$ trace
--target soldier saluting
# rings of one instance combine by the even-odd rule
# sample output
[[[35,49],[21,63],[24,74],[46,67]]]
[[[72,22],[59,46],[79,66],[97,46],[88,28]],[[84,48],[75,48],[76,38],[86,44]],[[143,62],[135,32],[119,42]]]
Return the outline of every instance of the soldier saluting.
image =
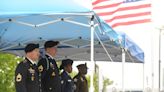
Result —
[[[57,50],[57,45],[60,43],[57,41],[46,41],[44,45],[45,50],[46,54],[45,52],[45,57],[40,60],[38,64],[38,68],[41,75],[42,87],[43,92],[61,92],[61,79],[59,75],[59,70],[57,66],[56,62],[54,58],[56,54]]]
[[[38,86],[40,86],[38,73],[38,69],[36,65],[37,62],[39,57],[39,44],[35,44],[32,43],[28,44],[25,48],[25,52],[26,54],[25,59],[24,61],[19,63],[15,71],[15,82],[16,92],[38,92],[40,91],[40,87]]]

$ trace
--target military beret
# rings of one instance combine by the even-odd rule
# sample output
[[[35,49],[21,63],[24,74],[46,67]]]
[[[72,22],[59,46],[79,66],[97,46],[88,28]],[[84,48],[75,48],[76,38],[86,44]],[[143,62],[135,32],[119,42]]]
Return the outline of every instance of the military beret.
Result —
[[[30,43],[28,44],[27,44],[24,50],[25,50],[25,53],[30,52],[37,48],[39,48],[39,44]]]
[[[81,64],[77,65],[77,67],[78,69],[87,68],[87,64],[85,63],[86,64]]]
[[[66,59],[62,60],[62,65],[61,63],[60,69],[65,69],[63,68],[69,64],[73,65],[71,64],[73,64],[73,60],[69,59]]]
[[[52,41],[46,41],[44,45],[44,48],[50,48],[55,46],[59,44],[59,41],[54,41],[50,40]]]

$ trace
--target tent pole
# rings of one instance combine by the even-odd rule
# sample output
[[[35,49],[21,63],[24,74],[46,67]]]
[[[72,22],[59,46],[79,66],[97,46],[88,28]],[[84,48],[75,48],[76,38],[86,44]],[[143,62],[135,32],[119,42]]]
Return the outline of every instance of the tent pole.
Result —
[[[94,71],[95,67],[94,56],[94,17],[92,14],[91,21],[91,73],[90,86],[90,92],[94,92],[94,86],[93,83],[94,85],[93,79],[94,81]]]
[[[124,83],[124,77],[125,67],[124,69],[125,61],[125,50],[126,49],[122,48],[122,92],[125,92]]]
[[[160,92],[161,88],[161,35],[162,29],[160,29],[159,32],[159,92]]]
[[[144,92],[145,90],[145,66],[144,68],[145,63],[143,63],[143,90],[142,91]]]

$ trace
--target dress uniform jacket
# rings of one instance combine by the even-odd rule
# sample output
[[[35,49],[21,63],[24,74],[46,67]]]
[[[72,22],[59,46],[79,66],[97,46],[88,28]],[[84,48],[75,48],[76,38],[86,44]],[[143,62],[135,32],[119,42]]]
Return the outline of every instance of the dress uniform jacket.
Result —
[[[61,75],[62,81],[61,80],[62,86],[62,92],[74,92],[75,87],[74,84],[73,79],[69,76],[67,72],[63,71]]]
[[[41,74],[42,88],[43,92],[61,92],[61,79],[59,74],[59,70],[57,66],[56,61],[49,56],[47,54],[44,59],[43,57],[40,61],[39,60],[38,67],[39,71]]]
[[[15,74],[15,80],[16,92],[39,92],[40,90],[40,86],[39,88],[40,83],[39,82],[38,71],[37,66],[33,64],[26,58],[23,62],[19,63],[16,69]]]
[[[61,74],[62,82],[61,80],[62,86],[62,92],[74,92],[75,86],[73,80],[68,74],[66,71],[62,71],[64,72]]]
[[[76,86],[75,92],[88,92],[88,83],[85,77],[86,76],[82,76],[79,74],[77,74],[73,79]]]

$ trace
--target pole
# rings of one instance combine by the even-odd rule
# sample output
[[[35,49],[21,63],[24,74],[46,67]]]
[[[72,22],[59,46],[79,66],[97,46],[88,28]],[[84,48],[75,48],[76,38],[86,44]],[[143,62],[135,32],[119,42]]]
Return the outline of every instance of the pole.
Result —
[[[154,51],[155,50],[151,49],[151,83],[152,81],[151,85],[151,89],[149,89],[148,85],[149,87],[149,77],[147,77],[147,91],[153,90],[151,91],[154,92]],[[154,48],[154,37],[153,39],[154,35],[153,37],[154,34],[155,33],[151,34],[151,48]]]
[[[124,71],[125,67],[124,69],[125,61],[125,50],[126,49],[122,48],[122,92],[125,92],[124,83]]]
[[[143,92],[144,92],[145,88],[145,71],[144,66],[145,64],[143,62]]]
[[[90,80],[91,78],[90,82],[91,86],[90,87],[90,92],[94,92],[94,85],[93,87],[94,82],[93,84],[94,74],[95,65],[94,58],[94,17],[92,14],[91,23],[91,69],[92,67],[91,72],[91,76]]]
[[[162,29],[160,29],[159,32],[159,92],[160,92],[161,88],[160,82],[161,80],[161,33]]]

